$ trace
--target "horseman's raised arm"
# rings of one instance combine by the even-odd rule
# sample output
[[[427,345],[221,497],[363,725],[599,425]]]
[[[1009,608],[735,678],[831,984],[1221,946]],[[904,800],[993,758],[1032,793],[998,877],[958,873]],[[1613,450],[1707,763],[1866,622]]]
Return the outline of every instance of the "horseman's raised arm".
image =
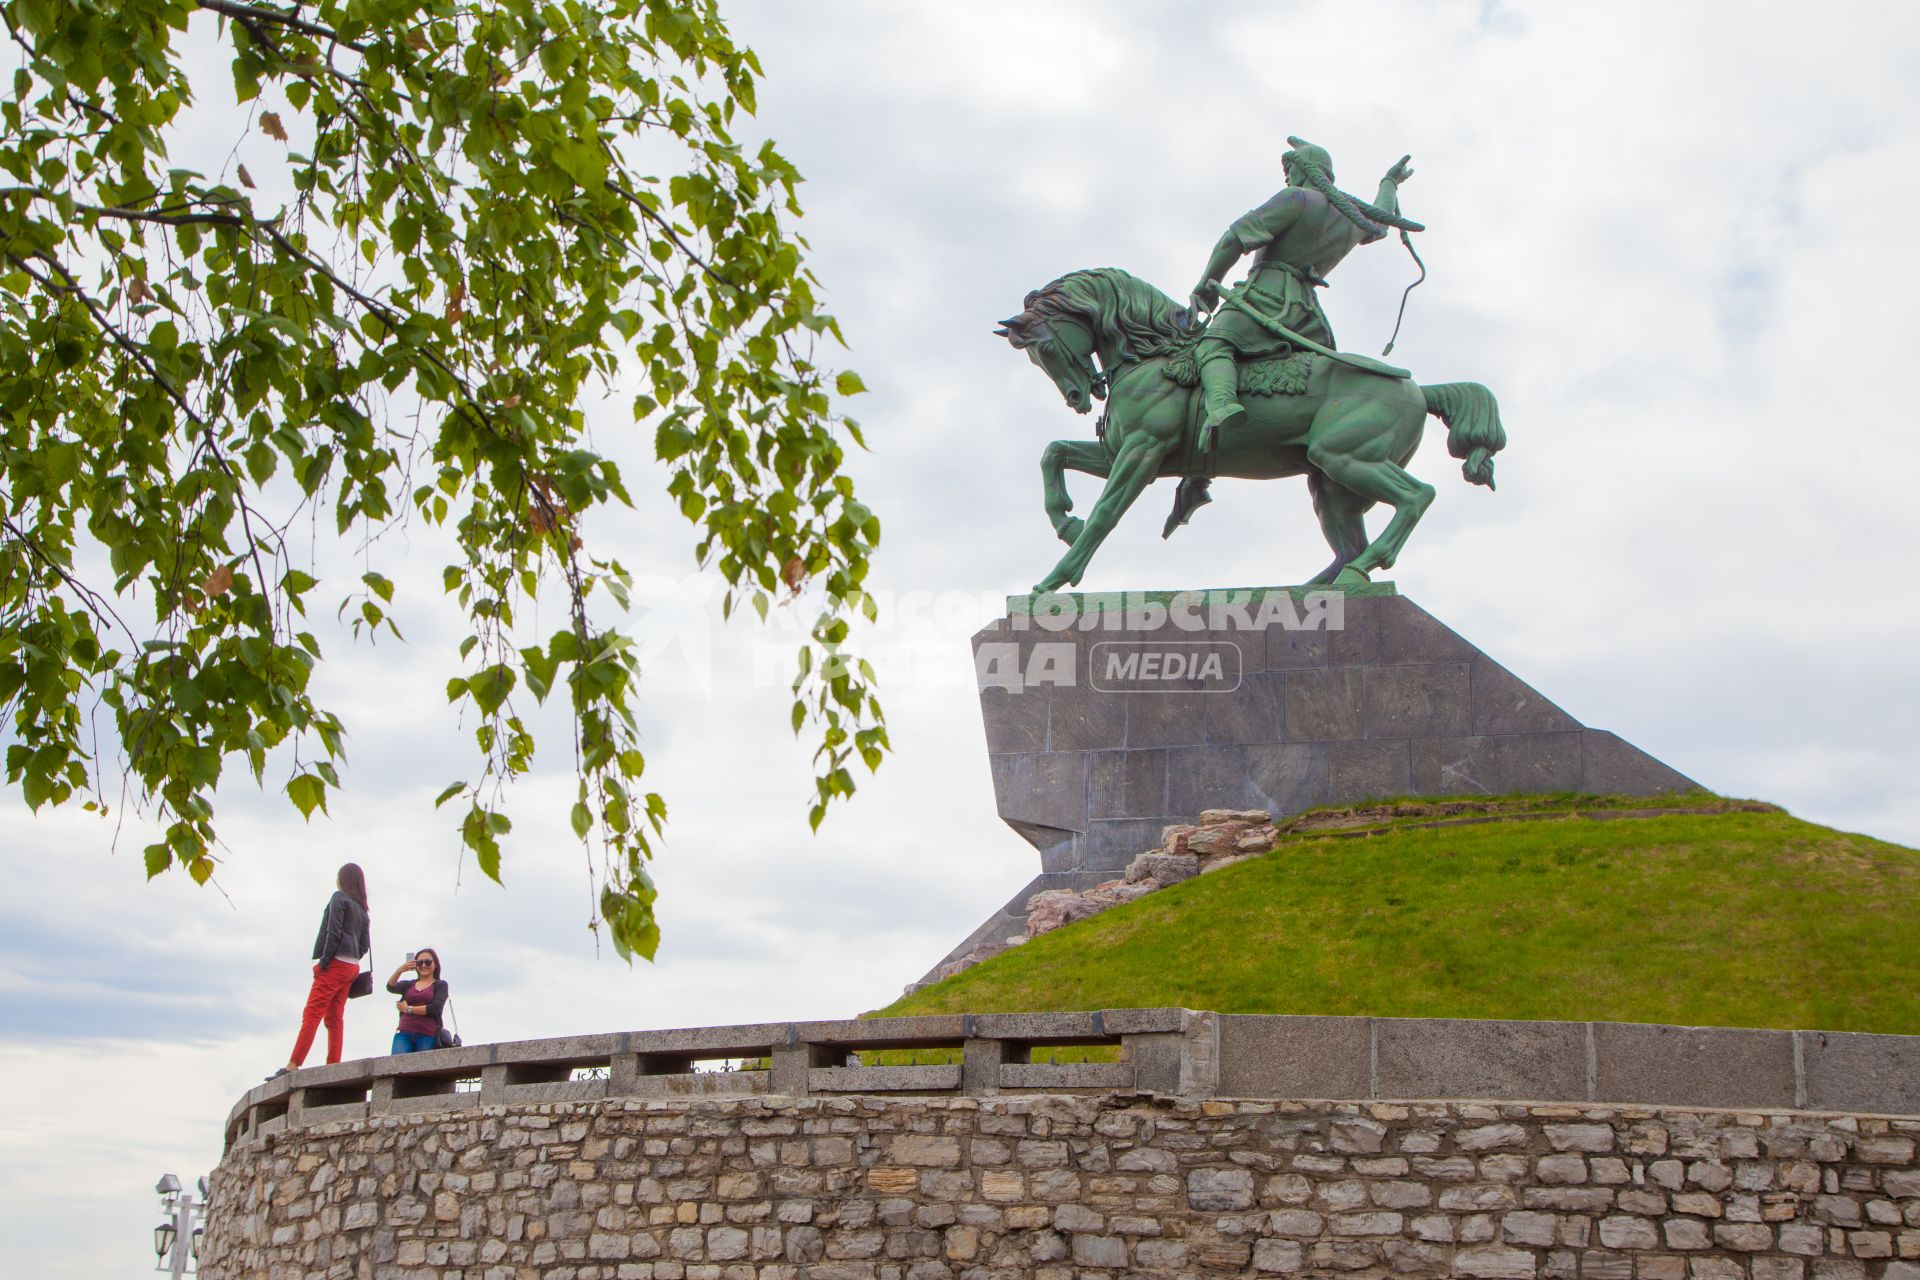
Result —
[[[1374,204],[1377,208],[1398,216],[1401,210],[1397,194],[1398,186],[1411,178],[1413,171],[1409,165],[1410,155],[1401,158],[1382,178]]]

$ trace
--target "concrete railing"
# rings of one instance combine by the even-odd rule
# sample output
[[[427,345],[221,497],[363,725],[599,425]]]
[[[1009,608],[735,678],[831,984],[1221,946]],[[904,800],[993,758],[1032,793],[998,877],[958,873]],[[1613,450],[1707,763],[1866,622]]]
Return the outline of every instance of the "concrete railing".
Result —
[[[250,1090],[232,1109],[225,1128],[228,1148],[291,1128],[389,1115],[603,1099],[746,1095],[897,1094],[925,1095],[1024,1092],[1150,1092],[1181,1096],[1349,1100],[1470,1099],[1920,1115],[1920,1037],[1611,1023],[1233,1015],[1165,1008],[1066,1013],[947,1015],[640,1031],[485,1045],[345,1062],[298,1071]],[[930,1065],[866,1065],[860,1054],[903,1050],[958,1050],[958,1062]],[[1085,1045],[1118,1046],[1117,1062],[1036,1062],[1036,1050]],[[767,1062],[763,1069],[698,1070],[698,1063]]]

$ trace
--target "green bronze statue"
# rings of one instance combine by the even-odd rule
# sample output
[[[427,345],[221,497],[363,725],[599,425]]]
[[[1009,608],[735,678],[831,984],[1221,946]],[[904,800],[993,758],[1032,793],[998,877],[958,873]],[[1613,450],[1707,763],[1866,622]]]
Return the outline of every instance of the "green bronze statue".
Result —
[[[1188,308],[1123,270],[1076,270],[1027,295],[1022,311],[995,330],[1048,375],[1071,408],[1085,415],[1099,398],[1107,401],[1093,441],[1053,441],[1041,457],[1046,512],[1068,551],[1035,588],[1042,593],[1078,583],[1101,542],[1148,484],[1165,476],[1182,481],[1162,536],[1168,536],[1205,502],[1211,477],[1268,478],[1303,475],[1334,560],[1311,583],[1356,583],[1392,565],[1436,491],[1405,471],[1430,412],[1448,424],[1448,448],[1470,482],[1493,487],[1493,456],[1507,441],[1493,395],[1476,382],[1418,386],[1405,370],[1339,350],[1313,291],[1352,249],[1398,229],[1403,237],[1424,228],[1400,215],[1397,190],[1412,174],[1407,156],[1389,170],[1372,205],[1335,188],[1327,151],[1290,137],[1286,190],[1235,222],[1216,245]],[[1086,521],[1073,516],[1064,476],[1068,469],[1106,477],[1106,485]],[[1363,514],[1378,502],[1394,512],[1380,536],[1368,539]],[[1222,291],[1226,273],[1247,253],[1255,254],[1249,281]]]

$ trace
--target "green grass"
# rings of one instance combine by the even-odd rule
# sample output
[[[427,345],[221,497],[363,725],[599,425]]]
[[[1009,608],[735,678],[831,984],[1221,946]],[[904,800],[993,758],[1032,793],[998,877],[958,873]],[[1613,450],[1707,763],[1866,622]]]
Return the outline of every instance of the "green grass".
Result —
[[[1683,806],[1699,813],[1587,821],[1574,817],[1419,828],[1412,817],[1367,838],[1310,832],[1284,837],[1274,852],[1200,877],[1039,938],[878,1011],[885,1015],[1179,1006],[1228,1012],[1631,1021],[1920,1034],[1920,852],[1803,822],[1777,810],[1732,809],[1715,799],[1525,798],[1529,811]]]

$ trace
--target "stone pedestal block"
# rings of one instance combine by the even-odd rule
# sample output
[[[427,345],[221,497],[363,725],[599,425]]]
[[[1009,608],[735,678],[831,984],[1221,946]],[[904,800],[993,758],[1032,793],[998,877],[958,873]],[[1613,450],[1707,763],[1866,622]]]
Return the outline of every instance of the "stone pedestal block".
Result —
[[[1158,843],[1161,828],[1212,808],[1259,808],[1281,815],[1319,805],[1407,795],[1596,792],[1648,795],[1693,788],[1690,779],[1610,733],[1584,725],[1385,582],[1348,590],[1278,588],[1012,597],[1007,614],[972,639],[998,813],[1040,853],[1040,874],[947,957],[1022,931],[1026,899],[1045,888],[1083,889],[1122,875],[1129,860]]]

